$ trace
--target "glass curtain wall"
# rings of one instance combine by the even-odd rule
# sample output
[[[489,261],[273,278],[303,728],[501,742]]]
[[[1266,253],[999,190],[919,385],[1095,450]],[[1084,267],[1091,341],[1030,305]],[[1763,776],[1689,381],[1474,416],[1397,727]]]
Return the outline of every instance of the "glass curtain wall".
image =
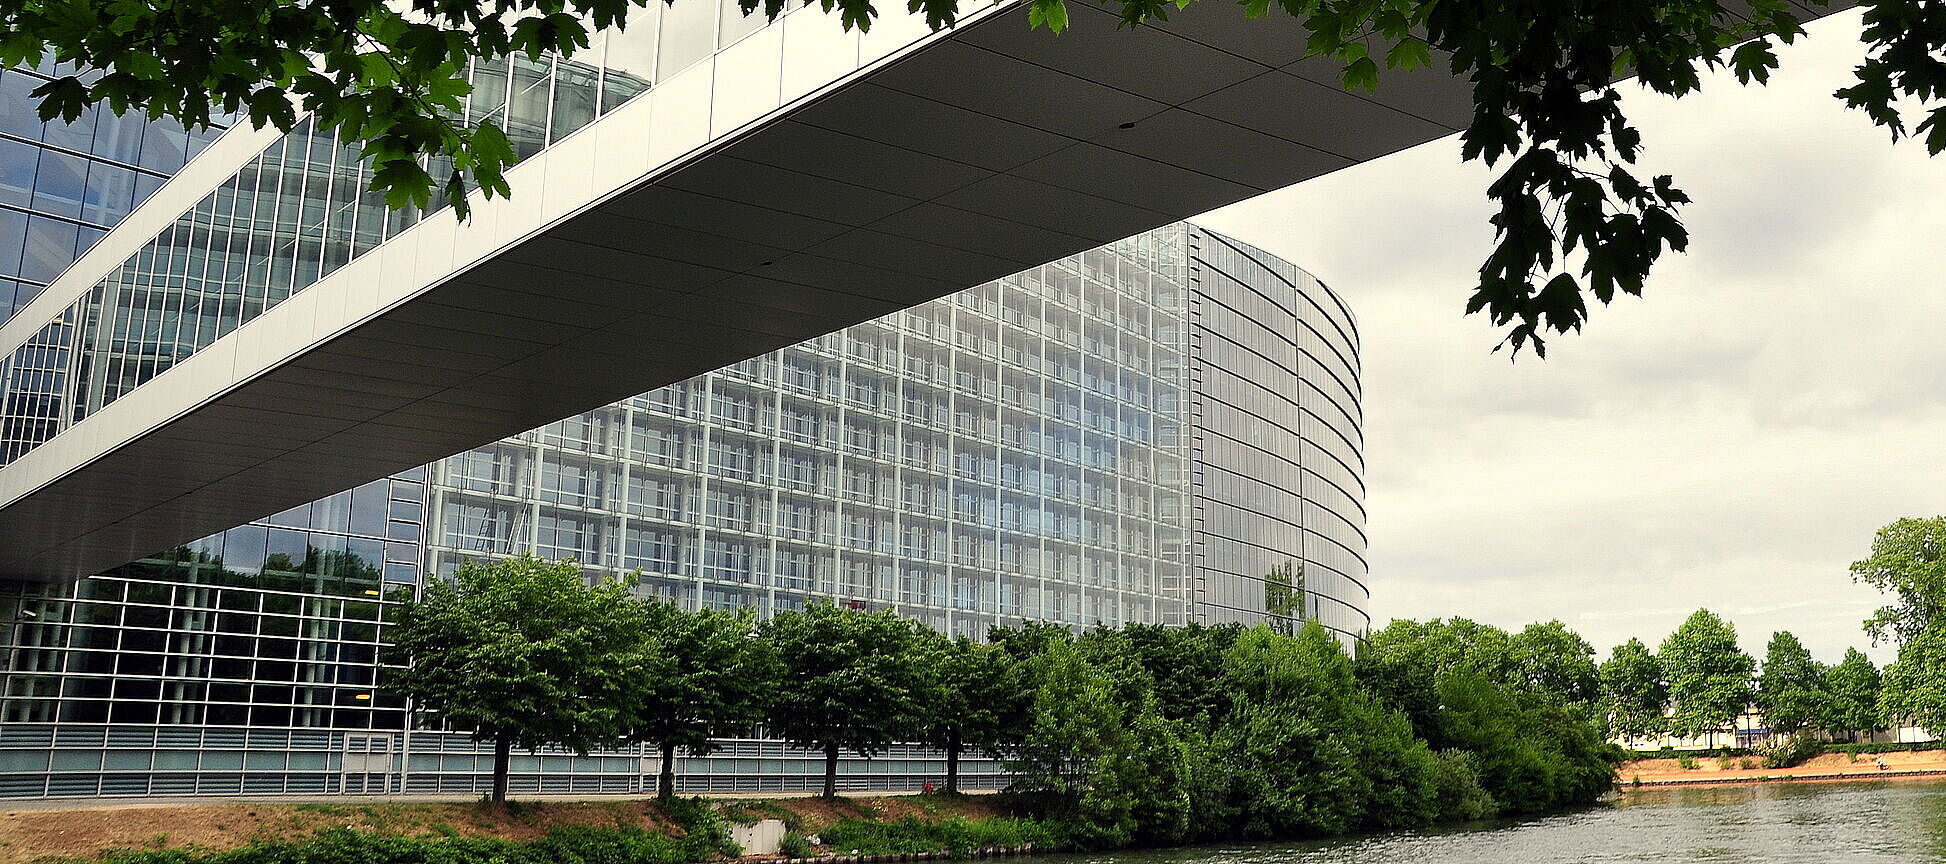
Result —
[[[220,133],[221,128],[190,133],[173,123],[91,109],[73,123],[43,123],[29,93],[63,70],[50,63],[36,69],[0,69],[0,322],[33,300],[45,286]]]
[[[73,422],[77,422],[419,221],[425,214],[412,209],[391,212],[367,189],[372,169],[354,149],[319,131],[307,117],[47,324],[33,342],[65,340],[69,350],[55,410],[19,416],[10,446],[0,449],[1,465]],[[93,140],[108,157],[81,158],[87,151],[44,150],[38,169],[8,169],[0,178],[0,296],[9,315],[44,286],[213,136],[202,132],[178,142],[164,124],[145,134],[138,120],[103,116],[104,135],[39,122],[25,93],[43,79],[12,69],[0,76],[0,166],[16,165],[17,149],[43,137],[69,144]],[[775,22],[744,17],[733,0],[713,4],[649,5],[634,11],[627,31],[595,35],[575,59],[514,57],[472,63],[465,122],[498,121],[523,160],[665,80]],[[0,387],[7,387],[13,369],[34,363],[33,345],[24,345],[0,362]],[[428,168],[441,178],[451,167],[436,159]],[[9,263],[5,250],[26,250]]]
[[[692,607],[754,608],[765,614],[800,607],[812,596],[901,612],[940,630],[982,637],[991,625],[1033,618],[1084,626],[1181,621],[1187,617],[1186,331],[1181,228],[1172,226],[749,361],[445,460],[432,467],[432,557],[437,571],[448,572],[465,558],[530,550],[611,572],[640,572],[648,589]]]
[[[1230,238],[1192,227],[1188,233],[1190,282],[1196,285],[1190,311],[1193,364],[1197,598],[1203,621],[1253,623],[1267,619],[1288,631],[1298,620],[1315,619],[1348,640],[1368,632],[1363,496],[1363,460],[1356,329],[1347,307],[1323,284],[1293,265]]]
[[[641,571],[644,588],[690,607],[792,610],[814,597],[900,612],[947,632],[980,636],[991,626],[1030,618],[1072,625],[1319,620],[1348,639],[1366,630],[1355,340],[1348,313],[1331,293],[1295,267],[1206,231],[1179,224],[512,437],[72,584],[8,586],[0,600],[8,661],[0,697],[0,796],[480,791],[491,753],[373,687],[385,634],[384,594],[470,559],[527,551],[579,560],[593,573]],[[750,740],[683,764],[682,791],[781,791],[814,787],[820,764],[774,741]],[[517,758],[515,788],[528,792],[641,792],[654,788],[655,755],[634,750],[583,757],[548,752]],[[883,759],[844,763],[850,789],[913,789],[944,771],[938,753],[900,747]],[[974,783],[1004,783],[996,765],[979,763]]]

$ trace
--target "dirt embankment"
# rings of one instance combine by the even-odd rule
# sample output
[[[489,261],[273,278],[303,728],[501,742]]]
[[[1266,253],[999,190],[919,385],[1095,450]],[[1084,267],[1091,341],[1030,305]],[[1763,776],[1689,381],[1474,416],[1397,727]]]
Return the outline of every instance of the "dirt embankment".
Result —
[[[101,807],[78,801],[75,806],[0,811],[0,864],[28,864],[48,857],[91,858],[113,849],[150,848],[230,849],[261,841],[300,840],[326,829],[345,828],[408,836],[463,836],[532,841],[561,826],[639,827],[669,833],[681,831],[649,800],[516,802],[505,809],[474,803],[366,802],[296,803],[145,803]],[[737,799],[721,802],[727,816],[740,821],[781,817],[808,834],[850,817],[895,821],[911,816],[930,822],[956,815],[974,819],[998,816],[991,796],[885,796],[826,800],[810,798]]]
[[[1854,763],[1845,753],[1822,754],[1792,768],[1764,769],[1759,757],[1731,757],[1727,763],[1716,757],[1695,757],[1695,769],[1684,769],[1676,758],[1649,758],[1624,763],[1617,768],[1618,779],[1626,789],[1637,780],[1644,784],[1731,782],[1792,779],[1799,780],[1928,775],[1946,771],[1946,751],[1932,750],[1859,755]],[[1877,760],[1883,758],[1886,770],[1879,770]],[[1746,762],[1755,767],[1743,768]]]

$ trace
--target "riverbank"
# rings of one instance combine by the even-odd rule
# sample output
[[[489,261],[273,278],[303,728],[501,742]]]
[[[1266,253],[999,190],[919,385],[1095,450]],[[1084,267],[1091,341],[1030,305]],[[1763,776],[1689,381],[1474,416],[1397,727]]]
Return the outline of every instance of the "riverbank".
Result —
[[[531,844],[563,831],[594,829],[681,838],[695,818],[693,799],[680,800],[666,811],[652,799],[515,801],[503,808],[469,801],[369,802],[151,802],[105,806],[36,806],[41,802],[18,802],[25,806],[0,812],[0,864],[32,864],[50,859],[94,859],[123,850],[221,852],[274,843],[303,843],[335,830],[406,840],[456,839]],[[905,795],[840,798],[743,798],[708,801],[705,807],[725,823],[751,823],[761,819],[782,819],[796,836],[816,835],[844,824],[840,832],[885,834],[925,826],[950,827],[1005,823],[994,796]]]
[[[1694,768],[1685,768],[1677,758],[1649,758],[1622,763],[1616,770],[1622,789],[1651,787],[1720,785],[1773,782],[1805,782],[1843,780],[1935,777],[1946,778],[1946,750],[1929,750],[1860,755],[1854,761],[1844,753],[1822,754],[1793,767],[1770,769],[1761,767],[1761,760],[1755,757],[1697,758],[1693,760]],[[1887,769],[1880,771],[1876,761],[1882,757]]]

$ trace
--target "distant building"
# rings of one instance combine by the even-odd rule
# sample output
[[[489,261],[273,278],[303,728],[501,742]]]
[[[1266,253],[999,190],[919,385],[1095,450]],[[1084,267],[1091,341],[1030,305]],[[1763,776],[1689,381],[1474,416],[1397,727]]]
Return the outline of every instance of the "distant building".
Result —
[[[1683,750],[1707,750],[1725,748],[1752,749],[1772,742],[1777,736],[1768,726],[1761,713],[1753,707],[1736,717],[1735,731],[1716,732],[1692,738],[1663,735],[1612,738],[1613,742],[1634,751]],[[1858,737],[1858,743],[1919,743],[1937,740],[1937,736],[1917,726],[1902,724],[1895,727]],[[1810,730],[1812,734],[1829,738],[1822,730]]]

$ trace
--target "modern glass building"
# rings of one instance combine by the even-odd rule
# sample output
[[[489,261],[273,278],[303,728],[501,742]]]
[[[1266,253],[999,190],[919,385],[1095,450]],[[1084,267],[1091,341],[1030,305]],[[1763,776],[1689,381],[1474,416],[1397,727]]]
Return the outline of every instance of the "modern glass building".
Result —
[[[644,588],[693,606],[781,611],[817,598],[898,611],[944,631],[981,636],[989,626],[1031,618],[1074,625],[1318,620],[1349,640],[1367,628],[1355,326],[1338,297],[1299,269],[1219,234],[1177,224],[350,490],[77,583],[11,586],[0,607],[9,638],[0,720],[0,794],[13,795],[472,793],[482,788],[490,755],[465,737],[419,727],[407,706],[374,687],[384,633],[382,595],[470,559],[524,551],[579,560],[592,571],[642,573]],[[809,789],[819,765],[771,741],[743,741],[683,766],[685,791]],[[641,791],[654,785],[654,753],[526,756],[516,760],[516,791]],[[845,765],[853,788],[911,788],[944,772],[935,754],[911,748]],[[976,781],[1000,782],[994,765],[971,764]]]
[[[1292,264],[1193,225],[1175,224],[871,321],[306,504],[79,581],[0,584],[0,797],[482,792],[492,755],[376,687],[388,593],[449,572],[462,560],[525,551],[577,560],[593,573],[640,572],[643,588],[690,606],[785,611],[817,598],[904,613],[942,631],[980,636],[992,625],[1030,619],[1071,624],[1319,621],[1349,641],[1367,629],[1357,331],[1341,298]],[[397,234],[415,220],[363,199],[363,169],[348,150],[303,128],[269,146],[4,360],[0,464],[14,459]],[[0,282],[21,306],[207,141],[165,124],[88,117],[87,131],[24,121],[37,73],[9,70],[0,79]],[[522,60],[475,69],[474,116],[499,118],[528,155],[755,31],[726,5],[682,4],[596,53],[601,65]],[[821,765],[773,741],[747,740],[679,766],[682,791],[812,789]],[[517,756],[515,792],[628,792],[654,789],[653,753]],[[943,760],[922,748],[897,748],[880,758],[843,763],[848,788],[911,789],[943,775]],[[1002,782],[996,765],[969,763],[970,784]]]

